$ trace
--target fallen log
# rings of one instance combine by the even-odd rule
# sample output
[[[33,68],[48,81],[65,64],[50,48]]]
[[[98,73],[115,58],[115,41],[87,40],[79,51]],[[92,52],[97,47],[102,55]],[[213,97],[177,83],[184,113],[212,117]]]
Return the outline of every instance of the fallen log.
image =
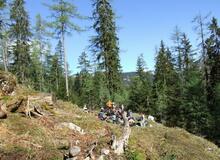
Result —
[[[17,100],[16,101],[12,103],[7,105],[7,107],[8,111],[13,113],[14,112],[15,112],[22,106],[24,102],[24,98]]]

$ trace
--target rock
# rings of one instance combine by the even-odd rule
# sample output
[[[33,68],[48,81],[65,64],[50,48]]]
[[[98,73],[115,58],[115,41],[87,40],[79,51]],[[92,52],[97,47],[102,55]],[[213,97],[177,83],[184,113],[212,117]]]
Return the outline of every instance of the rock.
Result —
[[[63,122],[62,124],[61,122],[61,125],[67,127],[71,130],[77,131],[78,132],[83,135],[85,134],[84,130],[82,129],[80,129],[82,128],[72,123]]]
[[[105,156],[109,155],[110,151],[111,150],[103,148],[102,150],[101,148],[101,154],[99,158],[97,159],[100,160],[104,160],[105,158]]]
[[[211,151],[209,152],[213,151],[213,148],[209,147],[208,146],[207,151]]]
[[[107,149],[103,148],[102,150],[101,148],[101,154],[104,155],[109,155],[110,151],[111,150]]]
[[[77,157],[72,157],[74,158],[68,158],[64,160],[77,160]]]
[[[148,118],[148,120],[153,121],[155,121],[155,118],[153,116],[149,115]]]
[[[71,146],[69,149],[69,157],[72,158],[76,156],[81,152],[81,148],[77,146]]]
[[[7,118],[7,114],[6,110],[5,106],[6,107],[5,105],[1,105],[0,108],[0,119],[6,119]]]
[[[97,159],[100,160],[104,160],[104,155],[102,155]]]

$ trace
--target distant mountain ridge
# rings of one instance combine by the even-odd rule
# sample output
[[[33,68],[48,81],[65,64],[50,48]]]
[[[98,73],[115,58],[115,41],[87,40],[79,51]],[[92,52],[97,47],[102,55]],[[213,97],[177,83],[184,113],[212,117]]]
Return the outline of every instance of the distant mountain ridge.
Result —
[[[137,76],[137,72],[125,72],[123,73],[122,74],[123,81],[125,84],[129,84],[131,82],[132,78],[135,78],[133,77]]]

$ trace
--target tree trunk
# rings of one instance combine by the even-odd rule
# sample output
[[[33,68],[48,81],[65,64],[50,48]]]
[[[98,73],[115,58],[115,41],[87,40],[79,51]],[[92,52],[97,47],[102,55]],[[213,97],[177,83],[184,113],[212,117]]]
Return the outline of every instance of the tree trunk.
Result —
[[[5,71],[7,72],[8,70],[7,65],[8,67],[8,45],[7,38],[3,39],[3,62]]]
[[[40,89],[41,93],[43,90],[44,78],[44,74],[43,61],[43,51],[42,40],[41,39],[39,40],[40,44],[40,57],[41,69],[40,73],[41,71],[40,75],[41,73],[40,77],[41,81],[40,82]]]
[[[63,48],[64,60],[64,65],[65,75],[66,89],[66,93],[67,99],[69,96],[69,92],[68,77],[68,71],[67,60],[67,56],[65,50],[65,41],[64,32],[62,32],[62,44]]]

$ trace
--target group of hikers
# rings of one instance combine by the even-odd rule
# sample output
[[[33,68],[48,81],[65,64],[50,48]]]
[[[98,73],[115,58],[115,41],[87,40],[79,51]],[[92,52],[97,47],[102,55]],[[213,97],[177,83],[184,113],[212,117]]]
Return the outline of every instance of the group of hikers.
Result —
[[[113,102],[109,100],[106,104],[106,106],[101,108],[100,112],[98,114],[98,118],[103,121],[106,121],[112,123],[119,124],[123,124],[124,122],[123,117],[123,113],[125,110],[123,105],[119,106],[115,106],[117,105]],[[133,114],[131,110],[128,110],[127,113],[127,117],[130,126],[138,126],[145,127],[147,124],[147,122],[145,118],[145,116],[143,113],[142,115],[137,117],[133,116]]]

